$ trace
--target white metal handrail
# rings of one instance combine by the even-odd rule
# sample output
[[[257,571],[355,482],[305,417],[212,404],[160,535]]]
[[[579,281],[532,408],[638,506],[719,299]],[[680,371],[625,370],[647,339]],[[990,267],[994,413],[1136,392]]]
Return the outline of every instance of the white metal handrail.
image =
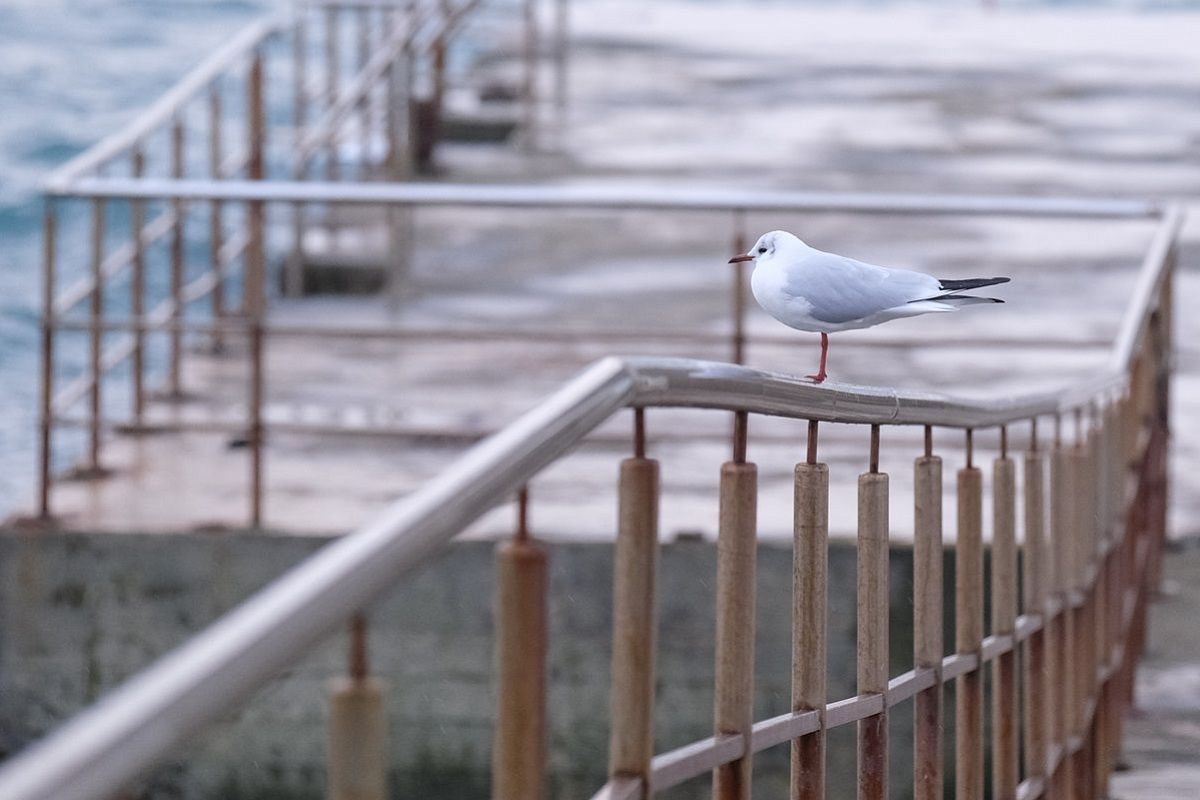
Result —
[[[1138,343],[1135,338],[1151,312],[1169,264],[1183,212],[1173,207],[1166,211],[1145,260],[1108,367],[1096,376],[1057,392],[993,400],[962,400],[943,395],[829,383],[818,387],[795,377],[718,363],[678,359],[603,359],[504,430],[477,445],[424,488],[399,501],[365,527],[327,546],[170,654],[0,769],[0,796],[9,800],[72,800],[107,796],[234,705],[394,585],[397,578],[420,564],[482,514],[510,496],[543,469],[575,447],[591,431],[624,407],[689,406],[853,423],[930,425],[972,428],[993,426],[1071,410],[1116,389]]]
[[[166,199],[430,206],[708,211],[779,212],[797,211],[896,214],[900,215],[951,214],[958,216],[992,216],[1150,219],[1164,214],[1164,204],[1144,200],[918,194],[788,191],[707,187],[667,188],[604,184],[567,184],[563,185],[406,182],[346,183],[342,182],[215,180],[197,179],[89,177],[75,181],[70,187],[47,187],[49,196],[157,200]]]

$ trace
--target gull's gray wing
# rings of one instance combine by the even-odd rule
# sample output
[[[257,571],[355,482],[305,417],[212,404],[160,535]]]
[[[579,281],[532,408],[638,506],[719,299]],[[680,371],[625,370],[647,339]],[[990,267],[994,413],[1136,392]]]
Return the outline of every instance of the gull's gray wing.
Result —
[[[811,305],[810,315],[823,322],[842,323],[865,318],[884,310],[937,295],[940,291],[938,280],[930,275],[909,270],[885,268],[811,248],[795,269],[790,270],[785,291]]]

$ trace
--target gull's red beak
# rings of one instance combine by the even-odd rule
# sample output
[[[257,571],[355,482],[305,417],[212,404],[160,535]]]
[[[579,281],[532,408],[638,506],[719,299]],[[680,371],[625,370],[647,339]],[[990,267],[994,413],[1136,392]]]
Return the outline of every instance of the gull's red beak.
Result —
[[[750,255],[739,255],[731,258],[728,262],[730,264],[740,263],[752,261],[754,260],[754,256]]]

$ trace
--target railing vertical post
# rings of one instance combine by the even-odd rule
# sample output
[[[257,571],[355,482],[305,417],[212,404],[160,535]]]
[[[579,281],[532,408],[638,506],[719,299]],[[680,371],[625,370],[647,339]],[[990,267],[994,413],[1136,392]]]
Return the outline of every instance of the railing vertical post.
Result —
[[[621,463],[619,483],[618,527],[614,569],[614,610],[609,774],[614,778],[637,778],[644,783],[647,798],[654,788],[649,785],[653,747],[656,616],[655,586],[658,544],[659,466],[657,461],[646,458],[640,434],[642,412],[639,408],[635,413],[638,444],[634,456]]]
[[[384,800],[387,796],[387,725],[383,683],[369,674],[367,655],[367,625],[364,615],[358,614],[353,618],[350,629],[349,674],[335,679],[331,685],[328,747],[327,800]]]
[[[1071,796],[1071,783],[1067,749],[1070,732],[1072,685],[1074,671],[1069,586],[1071,564],[1069,556],[1072,493],[1068,466],[1069,456],[1062,444],[1057,420],[1055,439],[1050,463],[1051,523],[1052,569],[1049,583],[1054,593],[1055,612],[1049,623],[1048,645],[1054,648],[1048,660],[1053,668],[1047,670],[1045,687],[1051,724],[1050,731],[1059,758],[1051,775],[1049,796],[1055,800]]]
[[[1024,685],[1026,738],[1024,751],[1026,776],[1034,780],[1044,780],[1046,759],[1046,641],[1046,574],[1044,457],[1038,450],[1036,420],[1030,434],[1030,445],[1024,459],[1024,504],[1023,607],[1026,614],[1037,615],[1043,625],[1026,641]]]
[[[1068,471],[1071,490],[1069,537],[1069,576],[1070,620],[1072,643],[1072,655],[1067,663],[1072,665],[1073,677],[1068,701],[1071,705],[1069,720],[1069,742],[1080,745],[1069,757],[1068,764],[1074,793],[1079,796],[1086,796],[1088,771],[1086,756],[1085,704],[1090,690],[1088,668],[1090,662],[1087,587],[1085,583],[1087,540],[1087,518],[1090,513],[1087,494],[1087,447],[1081,425],[1077,422],[1076,441],[1069,454]]]
[[[225,320],[225,265],[222,258],[222,251],[224,244],[224,228],[223,224],[224,206],[222,201],[213,199],[209,204],[210,213],[209,224],[210,264],[214,277],[212,297],[212,317],[217,326],[212,337],[213,352],[221,352],[224,347],[224,339],[219,327]],[[222,124],[223,115],[221,90],[217,81],[210,88],[209,101],[209,174],[214,181],[223,179],[222,169],[223,149]]]
[[[295,180],[302,181],[307,178],[310,154],[304,147],[308,121],[309,80],[308,75],[308,7],[302,4],[295,4],[293,28],[293,152],[292,175]],[[292,252],[287,260],[284,279],[284,291],[287,297],[297,297],[303,294],[304,238],[306,223],[306,210],[304,202],[297,202],[292,205]]]
[[[557,134],[561,151],[567,147],[568,85],[569,71],[569,0],[555,0],[554,13],[555,46],[554,57],[555,64],[554,87],[554,98]]]
[[[957,478],[956,607],[956,653],[978,656],[983,635],[983,602],[982,505],[982,472],[972,464],[972,431],[967,431],[967,466],[959,470]],[[977,665],[976,669],[956,678],[956,797],[960,800],[982,800],[984,788],[983,705],[983,665]]]
[[[942,459],[932,452],[932,428],[926,428],[926,452],[914,462],[914,664],[916,669],[933,669],[937,675],[935,685],[917,694],[914,703],[914,800],[940,800],[943,794],[943,745],[942,736],[943,690],[941,668],[944,651],[943,630],[943,534]]]
[[[145,258],[145,248],[143,240],[143,230],[145,223],[145,204],[143,200],[134,198],[130,202],[131,231],[133,250],[131,265],[130,300],[130,315],[135,326],[132,333],[133,343],[131,354],[132,396],[132,417],[135,426],[140,426],[143,420],[144,408],[144,346],[145,332],[144,328]],[[142,146],[139,142],[133,149],[131,155],[131,174],[134,179],[142,178],[145,167],[145,158]]]
[[[991,568],[992,632],[998,635],[1014,636],[1017,610],[1016,497],[1015,462],[1007,455],[1007,431],[1001,428],[1001,455],[993,463],[993,538]],[[992,696],[993,757],[992,762],[993,788],[992,797],[996,800],[1014,800],[1020,778],[1017,721],[1016,646],[998,656],[993,665]]]
[[[825,740],[824,717],[827,700],[828,548],[828,465],[816,461],[818,422],[809,421],[808,459],[794,467],[794,538],[792,711],[797,712],[816,710],[823,720],[818,730],[793,740],[791,748],[791,800],[825,800]]]
[[[753,721],[753,691],[755,634],[757,465],[745,461],[746,412],[737,412],[734,458],[721,467],[719,516],[715,666],[714,730],[715,735],[742,735],[743,756],[713,770],[713,800],[750,800],[752,757],[750,738]]]
[[[538,145],[538,97],[539,36],[537,8],[538,0],[523,0],[523,51],[522,106],[524,135],[523,140],[524,148],[528,151],[535,151]]]
[[[884,800],[888,795],[888,753],[886,695],[888,684],[889,597],[888,592],[889,533],[889,490],[888,475],[878,471],[879,425],[872,425],[870,468],[858,478],[857,578],[857,689],[859,694],[877,694],[884,698],[886,707],[879,713],[858,721],[857,736],[858,800]]]
[[[389,68],[386,88],[388,115],[386,127],[388,142],[388,179],[395,182],[406,180],[412,175],[413,144],[411,110],[411,94],[414,64],[412,55],[413,47],[410,41],[405,44],[405,58],[394,61]],[[388,232],[389,272],[387,289],[390,304],[393,310],[398,309],[404,292],[406,280],[411,271],[415,234],[415,209],[409,206],[389,205],[386,211]]]
[[[325,55],[326,77],[325,93],[326,109],[332,108],[337,101],[340,81],[340,54],[339,7],[330,4],[326,7],[325,30]],[[328,148],[326,166],[326,180],[333,182],[340,179],[340,153],[338,133],[336,126],[327,136]]]
[[[528,494],[523,489],[518,496],[518,522],[515,537],[497,547],[496,562],[497,592],[495,606],[496,622],[497,712],[494,736],[492,799],[497,800],[538,800],[543,794],[543,777],[545,764],[547,620],[547,555],[543,546],[529,536],[527,521]]]
[[[358,178],[361,182],[367,180],[370,173],[369,153],[371,141],[371,91],[369,88],[360,99],[358,106],[360,124]],[[369,61],[371,48],[370,35],[371,26],[369,8],[364,6],[357,9],[356,17],[357,37],[357,67],[360,72]]]
[[[104,333],[103,329],[104,285],[103,265],[105,244],[106,208],[104,199],[94,198],[91,203],[91,251],[90,266],[92,285],[90,308],[89,353],[89,469],[94,475],[101,470],[101,433],[102,417],[103,349]]]
[[[41,326],[41,363],[40,390],[38,512],[41,519],[48,519],[51,515],[52,465],[52,452],[54,361],[54,297],[56,289],[57,249],[57,214],[56,201],[47,196],[44,200],[43,235],[42,313]]]
[[[249,424],[248,438],[250,458],[250,526],[261,527],[263,515],[263,460],[264,434],[262,411],[264,396],[264,330],[266,277],[264,219],[265,210],[262,201],[251,201],[247,208],[247,229],[248,242],[245,266],[243,300],[249,324],[250,351]],[[255,51],[250,69],[248,83],[248,175],[251,180],[261,180],[264,176],[265,123],[263,88],[263,59],[261,51]]]
[[[170,248],[170,268],[171,320],[173,324],[169,334],[169,363],[168,392],[171,397],[177,398],[182,395],[183,330],[179,325],[184,316],[183,288],[185,264],[185,204],[178,198],[171,198],[171,205],[174,218]],[[178,180],[184,178],[185,164],[185,130],[182,120],[177,118],[171,125],[171,178]]]
[[[745,360],[745,331],[746,281],[743,263],[731,264],[732,274],[731,298],[732,310],[732,362],[741,365]],[[747,247],[745,233],[745,216],[743,211],[735,211],[734,220],[733,251],[738,254],[745,252]]]
[[[1090,588],[1093,608],[1093,653],[1092,661],[1094,710],[1090,725],[1092,740],[1090,751],[1093,795],[1107,796],[1108,697],[1109,627],[1109,568],[1111,552],[1108,545],[1111,527],[1108,511],[1110,500],[1107,493],[1107,474],[1110,456],[1108,419],[1109,411],[1105,408],[1097,414],[1097,425],[1093,432],[1091,445],[1093,469],[1091,477],[1091,496],[1094,502],[1094,511],[1093,584]]]

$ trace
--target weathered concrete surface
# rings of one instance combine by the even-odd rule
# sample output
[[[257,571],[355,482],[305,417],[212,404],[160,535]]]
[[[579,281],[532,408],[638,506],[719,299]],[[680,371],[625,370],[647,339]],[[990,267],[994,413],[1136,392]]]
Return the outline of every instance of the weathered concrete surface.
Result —
[[[1130,769],[1115,776],[1111,791],[1114,800],[1192,800],[1200,795],[1200,764],[1196,763],[1200,748],[1200,636],[1197,632],[1197,620],[1200,616],[1200,540],[1181,541],[1164,559],[1164,594],[1151,606],[1148,643],[1136,687],[1136,711],[1126,723],[1124,761]]]
[[[190,534],[171,537],[67,534],[47,537],[0,536],[0,756],[12,752],[95,699],[324,543],[319,537]],[[492,543],[460,543],[416,573],[370,613],[372,669],[387,681],[392,784],[395,797],[479,798],[487,795],[492,708]],[[319,798],[323,784],[324,700],[329,679],[345,669],[345,636],[339,636],[296,664],[246,705],[148,778],[143,796],[155,798]],[[586,797],[601,784],[606,763],[611,619],[611,548],[603,544],[557,544],[551,548],[550,762],[553,797]],[[661,562],[657,748],[661,751],[706,735],[711,727],[715,546],[696,541],[666,545]],[[764,544],[759,550],[756,719],[789,709],[791,549]],[[854,596],[838,588],[854,584],[853,549],[838,544],[831,552],[830,664],[853,664]],[[894,553],[889,587],[893,610],[891,673],[903,672],[911,662],[911,557],[905,549]],[[893,714],[892,776],[900,799],[910,781],[910,717],[903,707]],[[849,730],[832,736],[831,781],[835,797],[852,794],[853,748]],[[759,759],[756,780],[764,797],[786,794],[787,749],[778,748]],[[853,695],[854,669],[836,669],[829,675],[832,699]],[[698,780],[667,797],[705,797],[708,780]]]

